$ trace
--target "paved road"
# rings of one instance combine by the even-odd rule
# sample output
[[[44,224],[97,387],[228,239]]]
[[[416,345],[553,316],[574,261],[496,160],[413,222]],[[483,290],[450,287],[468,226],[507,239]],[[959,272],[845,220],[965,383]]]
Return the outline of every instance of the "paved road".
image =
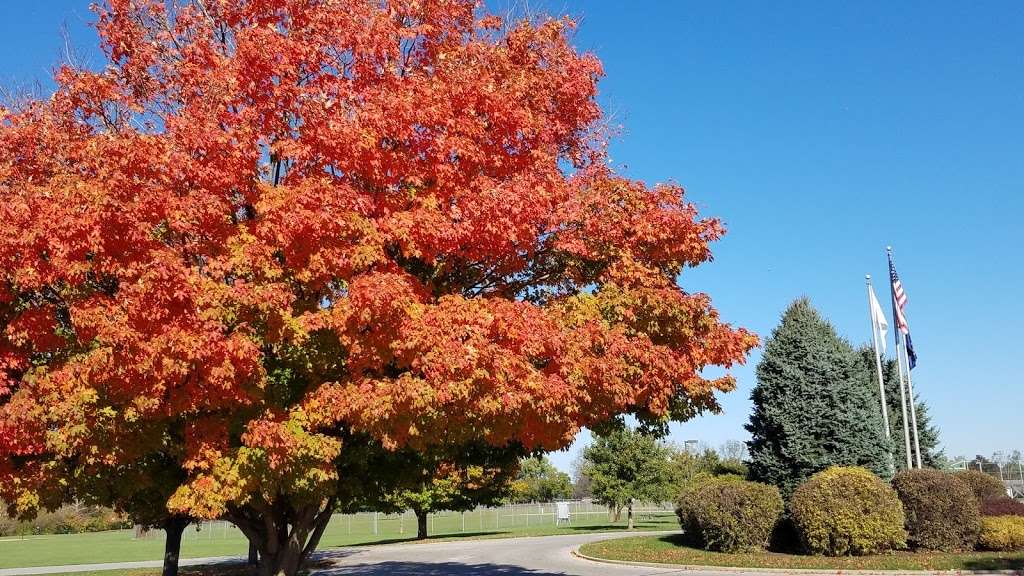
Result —
[[[516,576],[588,575],[629,576],[672,573],[679,571],[615,566],[587,561],[573,557],[570,553],[581,544],[609,538],[638,535],[620,532],[578,535],[455,541],[339,548],[321,550],[315,556],[322,568],[315,571],[315,576],[339,576],[346,575],[369,576],[458,576],[481,575]],[[160,561],[109,563],[0,569],[0,576],[26,576],[123,569],[161,567]],[[181,565],[234,564],[245,560],[240,557],[181,559]]]
[[[588,561],[573,556],[572,551],[582,544],[612,538],[635,535],[621,532],[560,536],[452,541],[431,543],[384,545],[330,549],[318,553],[319,566],[312,576],[656,576],[665,575],[706,576],[764,576],[765,572],[752,572],[737,570],[691,570],[628,566]],[[130,568],[159,567],[160,562],[129,562],[120,563],[11,569],[0,569],[0,576],[19,576]],[[183,560],[182,565],[241,562],[241,558],[224,557]],[[821,574],[837,574],[825,571]]]
[[[637,535],[619,532],[577,535],[471,540],[340,548],[323,550],[317,554],[320,568],[314,571],[315,576],[617,576],[641,576],[685,573],[689,576],[704,576],[702,572],[614,565],[588,561],[572,556],[572,551],[582,544],[610,538]],[[149,561],[80,565],[0,569],[0,576],[22,576],[133,568],[151,568],[160,566],[160,562]],[[182,560],[182,565],[238,563],[243,559],[236,557],[220,557]],[[732,571],[729,576],[739,576],[740,572]]]
[[[610,538],[636,535],[619,533],[518,538],[377,546],[341,549],[329,553],[328,560],[334,565],[317,571],[315,576],[604,576],[640,576],[684,573],[688,576],[701,576],[708,573],[686,570],[626,566],[588,561],[572,556],[572,551],[582,544]],[[730,576],[737,576],[741,572],[729,571]]]

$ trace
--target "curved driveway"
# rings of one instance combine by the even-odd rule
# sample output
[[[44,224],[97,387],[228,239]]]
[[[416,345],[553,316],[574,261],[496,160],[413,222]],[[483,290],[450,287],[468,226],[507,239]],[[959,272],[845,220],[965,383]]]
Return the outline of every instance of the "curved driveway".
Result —
[[[573,556],[572,552],[580,545],[606,539],[657,533],[653,532],[617,533],[450,541],[431,543],[381,545],[320,550],[314,557],[320,566],[312,571],[315,576],[612,576],[651,576],[671,574],[690,576],[733,576],[752,575],[765,576],[766,572],[758,572],[739,569],[698,569],[641,567],[594,562]],[[159,561],[0,569],[0,576],[56,575],[77,572],[137,568],[153,568],[161,566]],[[237,565],[244,560],[238,557],[183,559],[183,566],[208,564]],[[889,572],[887,576],[898,574],[926,575],[930,572]],[[818,574],[835,575],[837,571],[823,571]],[[810,572],[800,571],[803,576],[811,576]]]
[[[715,573],[689,570],[626,566],[588,561],[573,556],[572,551],[582,544],[605,539],[637,535],[637,533],[602,533],[595,534],[452,541],[432,543],[381,545],[328,550],[320,557],[331,564],[316,571],[316,576],[475,576],[479,575],[516,576],[636,576],[685,573],[690,576]],[[728,574],[736,576],[741,573],[733,570]]]

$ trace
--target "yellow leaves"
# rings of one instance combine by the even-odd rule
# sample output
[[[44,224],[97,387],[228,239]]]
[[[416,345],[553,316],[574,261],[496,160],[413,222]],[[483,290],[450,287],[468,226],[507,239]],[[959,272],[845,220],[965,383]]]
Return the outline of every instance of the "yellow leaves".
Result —
[[[139,411],[135,407],[129,406],[123,412],[123,417],[126,422],[131,424],[139,421],[140,415]]]
[[[558,318],[561,324],[568,329],[574,329],[583,324],[593,321],[604,322],[599,299],[591,292],[581,292],[562,300],[557,305]]]
[[[201,475],[178,487],[167,502],[167,510],[173,513],[189,515],[201,519],[217,519],[225,514],[228,504],[243,505],[251,496],[247,490],[237,461],[225,458],[219,460],[211,473]]]
[[[38,493],[26,490],[20,492],[14,504],[14,508],[18,516],[32,516],[38,511],[40,504],[40,499]]]

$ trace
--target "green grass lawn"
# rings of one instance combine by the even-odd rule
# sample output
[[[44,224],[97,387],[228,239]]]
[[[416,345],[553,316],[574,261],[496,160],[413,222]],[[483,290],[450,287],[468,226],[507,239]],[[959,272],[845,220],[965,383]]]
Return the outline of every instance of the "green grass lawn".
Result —
[[[240,565],[228,566],[211,566],[183,567],[179,569],[179,576],[257,576],[258,572],[257,568]],[[91,571],[48,575],[49,576],[161,576],[161,569],[127,569],[123,570]]]
[[[803,556],[764,552],[731,554],[710,552],[685,546],[681,541],[681,535],[645,536],[617,539],[585,545],[580,550],[582,554],[601,559],[686,565],[772,568],[789,569],[872,570],[1017,570],[1024,569],[1024,552],[1008,553],[983,552],[959,554],[937,553],[917,553],[901,552],[883,555],[856,557],[843,557]]]
[[[0,538],[0,568],[156,560],[163,556],[163,533],[158,531],[143,539],[135,539],[131,530],[80,534]],[[492,538],[580,533],[585,532],[622,530],[625,522],[609,523],[606,515],[593,515],[589,520],[580,517],[574,525],[554,527],[552,521],[534,517],[531,524],[495,516],[495,510],[466,513],[465,518],[458,514],[438,515],[432,519],[432,540],[464,538]],[[372,528],[372,515],[348,516],[337,515],[332,521],[320,542],[320,549],[353,545],[411,541],[415,535],[415,521],[409,518],[379,517],[375,535]],[[246,555],[247,542],[238,530],[224,524],[197,531],[188,529],[182,543],[182,558],[192,558]],[[638,522],[637,528],[643,530],[674,529],[677,525],[674,515],[667,513]],[[154,573],[143,570],[139,574]]]

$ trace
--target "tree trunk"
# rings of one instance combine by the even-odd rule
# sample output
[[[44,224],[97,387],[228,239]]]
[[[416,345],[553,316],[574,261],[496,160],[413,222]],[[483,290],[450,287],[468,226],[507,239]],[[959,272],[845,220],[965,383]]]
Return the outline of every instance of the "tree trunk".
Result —
[[[631,498],[628,504],[627,515],[628,521],[627,530],[634,530],[634,523],[633,502]]]
[[[417,539],[422,540],[428,538],[428,514],[426,511],[414,510],[417,518]]]
[[[333,513],[334,501],[330,500],[323,505],[287,509],[283,506],[237,509],[230,511],[227,517],[246,535],[250,543],[250,561],[253,547],[258,551],[259,576],[295,576],[318,544]]]
[[[247,562],[248,565],[253,566],[257,565],[259,560],[258,547],[251,541],[249,541],[249,546]]]
[[[175,517],[165,521],[163,526],[166,535],[165,542],[165,549],[162,572],[162,576],[177,576],[178,572],[181,544],[183,533],[186,528],[191,522],[187,518]]]

